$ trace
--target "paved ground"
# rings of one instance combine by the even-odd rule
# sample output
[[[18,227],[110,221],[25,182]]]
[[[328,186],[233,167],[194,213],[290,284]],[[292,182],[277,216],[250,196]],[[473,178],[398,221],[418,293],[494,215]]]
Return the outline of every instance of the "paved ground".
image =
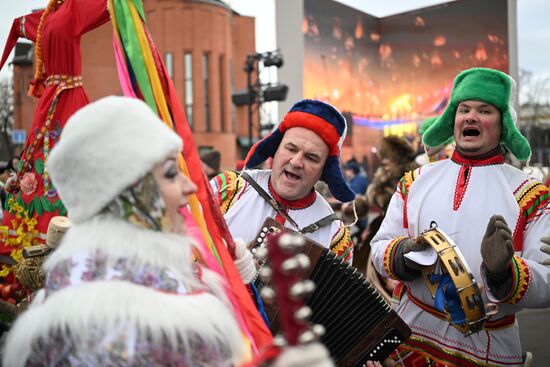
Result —
[[[520,327],[520,331],[523,348],[533,353],[533,362],[531,367],[550,367],[550,309],[543,309],[541,310],[525,310],[519,313],[518,320]]]

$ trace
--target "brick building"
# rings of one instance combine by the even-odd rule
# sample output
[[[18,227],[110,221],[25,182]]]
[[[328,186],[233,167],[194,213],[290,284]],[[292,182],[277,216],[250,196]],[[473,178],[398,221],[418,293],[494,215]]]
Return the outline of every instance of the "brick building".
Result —
[[[219,0],[143,0],[149,30],[171,76],[189,121],[199,150],[210,148],[218,149],[222,154],[222,168],[234,168],[236,160],[240,158],[237,142],[238,136],[248,136],[248,123],[246,107],[235,107],[231,101],[231,91],[246,88],[246,75],[243,68],[247,54],[255,53],[255,21],[253,17],[242,16],[231,10],[229,6]],[[85,89],[91,101],[111,94],[122,94],[118,81],[112,43],[112,25],[108,23],[82,36],[81,48],[83,64],[82,71]],[[26,95],[29,83],[33,76],[32,61],[32,48],[27,44],[18,43],[13,63],[14,91],[14,129],[29,129],[36,101]]]

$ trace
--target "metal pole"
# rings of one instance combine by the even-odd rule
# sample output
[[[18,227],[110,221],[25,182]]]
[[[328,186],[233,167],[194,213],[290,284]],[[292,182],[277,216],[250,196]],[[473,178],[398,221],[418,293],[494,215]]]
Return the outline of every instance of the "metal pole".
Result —
[[[252,115],[252,106],[254,103],[254,98],[252,82],[251,77],[254,67],[254,60],[249,58],[247,60],[247,75],[248,109],[248,130],[249,135],[248,148],[248,153],[252,146],[252,136],[253,132],[252,130],[253,126]]]
[[[257,75],[256,84],[258,92],[258,98],[256,106],[257,115],[258,123],[258,127],[257,129],[259,137],[261,137],[261,115],[260,111],[261,105],[263,102],[263,98],[262,85],[260,81],[260,61],[264,62],[263,61],[263,57],[262,56],[261,60],[258,60],[257,69]]]

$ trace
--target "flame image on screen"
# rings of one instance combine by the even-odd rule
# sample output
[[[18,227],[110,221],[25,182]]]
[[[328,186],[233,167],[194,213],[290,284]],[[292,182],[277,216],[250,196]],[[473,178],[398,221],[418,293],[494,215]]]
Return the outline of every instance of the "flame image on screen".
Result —
[[[446,43],[446,38],[442,35],[438,35],[434,40],[434,46],[439,47],[444,46]]]
[[[361,19],[359,19],[356,24],[355,31],[355,38],[358,39],[358,40],[363,38],[364,34],[364,32],[363,27]]]
[[[302,26],[304,41],[303,98],[322,98],[340,109],[365,118],[369,121],[380,121],[397,116],[403,123],[418,122],[441,111],[448,100],[454,77],[462,70],[472,67],[489,67],[508,72],[509,65],[508,50],[508,23],[506,2],[499,0],[485,0],[481,2],[469,0],[458,0],[439,6],[433,6],[380,19],[332,0],[304,0],[304,15]],[[491,22],[486,21],[486,14],[491,14]],[[468,19],[468,22],[460,22],[456,19]]]

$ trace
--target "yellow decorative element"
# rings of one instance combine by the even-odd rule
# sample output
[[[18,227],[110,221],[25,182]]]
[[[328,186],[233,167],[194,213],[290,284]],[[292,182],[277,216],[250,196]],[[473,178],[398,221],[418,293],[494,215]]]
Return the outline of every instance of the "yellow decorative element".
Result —
[[[330,246],[331,251],[339,255],[344,254],[345,250],[352,245],[350,233],[348,227],[341,227],[332,240]]]
[[[242,188],[244,183],[244,179],[242,177],[238,177],[237,173],[232,171],[228,171],[223,173],[219,175],[220,180],[224,178],[226,182],[222,181],[218,191],[219,191],[218,196],[221,196],[221,202],[219,202],[222,213],[225,215],[229,210],[235,202],[235,198],[237,194]]]
[[[223,265],[214,244],[213,240],[206,226],[206,223],[201,204],[196,193],[189,196],[189,205],[191,209],[191,213],[203,237],[203,239],[216,259],[220,265]],[[178,155],[178,163],[182,171],[187,177],[191,177],[190,174],[189,169],[181,151]]]
[[[512,260],[513,274],[513,288],[508,297],[506,297],[504,302],[511,304],[515,304],[521,300],[527,291],[529,284],[530,277],[529,268],[525,261],[520,257],[514,256]]]
[[[532,201],[542,195],[543,193],[548,192],[548,188],[537,182],[535,182],[529,185],[528,185],[523,189],[519,195],[517,195],[519,205],[523,208]]]
[[[1,270],[0,271],[0,277],[3,278],[9,275],[9,273],[13,271],[11,266],[5,265],[3,265]]]
[[[48,16],[55,8],[57,0],[50,0],[46,8],[41,16],[37,29],[36,35],[35,48],[35,62],[34,79],[34,83],[31,82],[31,85],[29,91],[29,96],[41,97],[43,85],[42,80],[44,76],[43,59],[42,45],[43,29],[45,21]]]
[[[399,187],[400,192],[403,197],[407,197],[410,187],[414,181],[416,177],[415,176],[414,171],[409,171],[404,174],[404,175],[400,182]]]
[[[147,71],[152,89],[155,101],[161,117],[164,122],[170,127],[172,127],[172,123],[171,116],[169,112],[160,80],[159,76],[156,69],[156,65],[154,59],[144,28],[141,26],[137,26],[142,24],[140,16],[133,2],[128,2],[128,8],[134,23],[136,25],[136,35],[140,44],[141,49]]]
[[[10,231],[7,226],[0,226],[0,231],[5,245],[13,247],[9,256],[17,262],[21,261],[22,257],[22,250],[27,247],[41,244],[40,243],[40,235],[38,230],[36,229],[37,221],[35,217],[29,218],[27,211],[12,197],[8,198],[7,206],[15,215],[16,219],[12,220],[12,225],[13,231]],[[5,277],[13,272],[13,266],[7,265],[3,265],[0,269],[0,277]]]
[[[385,253],[384,254],[383,262],[384,268],[386,272],[391,278],[399,280],[393,272],[393,266],[392,268],[393,261],[393,257],[394,257],[397,244],[405,237],[401,236],[392,240],[386,249]]]

